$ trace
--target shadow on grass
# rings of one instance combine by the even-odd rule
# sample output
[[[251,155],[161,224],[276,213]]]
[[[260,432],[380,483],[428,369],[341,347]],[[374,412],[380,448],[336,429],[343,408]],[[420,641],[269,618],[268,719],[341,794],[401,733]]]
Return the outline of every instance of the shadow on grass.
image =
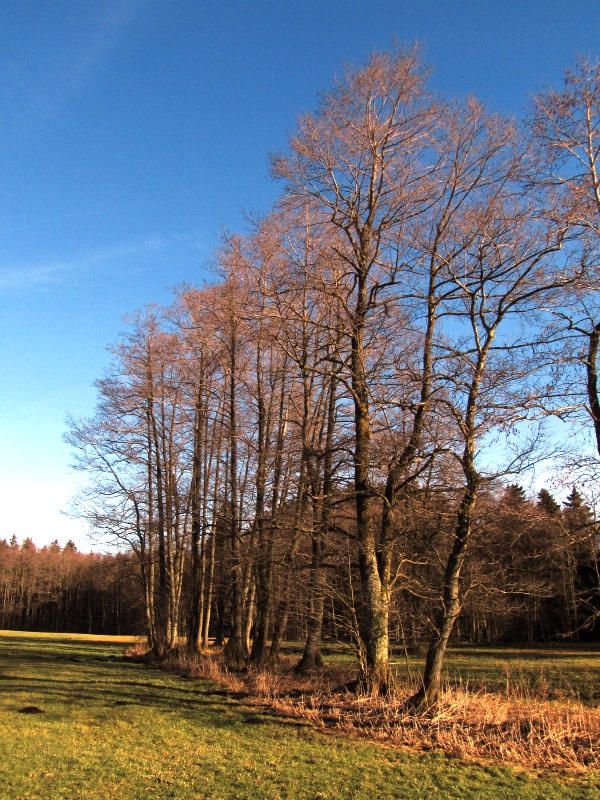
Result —
[[[96,643],[32,637],[21,639],[0,636],[0,692],[4,697],[4,709],[17,713],[23,706],[35,704],[54,716],[75,715],[80,709],[83,714],[101,715],[127,713],[128,709],[143,708],[162,713],[176,713],[219,728],[225,728],[237,724],[257,724],[258,715],[230,694],[225,694],[220,686],[201,681],[183,681],[179,677],[152,666],[133,662],[115,654],[115,648],[103,642]],[[265,716],[264,724],[287,725],[287,720]],[[99,658],[98,651],[107,651],[105,656]]]

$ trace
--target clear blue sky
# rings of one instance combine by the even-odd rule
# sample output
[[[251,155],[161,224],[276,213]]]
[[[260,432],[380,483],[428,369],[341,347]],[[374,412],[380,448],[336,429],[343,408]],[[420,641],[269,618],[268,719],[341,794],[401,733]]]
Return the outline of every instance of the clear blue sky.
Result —
[[[529,96],[550,83],[558,84],[577,54],[600,59],[600,0],[232,0],[228,3],[204,0],[5,0],[0,3],[0,307],[0,538],[32,536],[37,543],[74,538],[81,548],[89,549],[82,524],[60,516],[78,479],[69,469],[70,452],[61,439],[66,414],[91,415],[96,395],[92,385],[110,359],[104,347],[118,337],[124,314],[150,302],[169,302],[169,286],[202,280],[221,226],[243,230],[245,211],[266,210],[279,189],[268,177],[268,153],[283,147],[298,115],[315,107],[317,92],[327,88],[343,63],[361,64],[372,50],[420,40],[434,71],[432,86],[447,95],[475,94],[492,109],[521,116]]]

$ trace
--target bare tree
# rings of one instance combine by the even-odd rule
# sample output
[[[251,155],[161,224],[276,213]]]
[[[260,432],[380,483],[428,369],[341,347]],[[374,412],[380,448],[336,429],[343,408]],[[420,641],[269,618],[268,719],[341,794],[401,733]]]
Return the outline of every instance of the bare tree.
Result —
[[[563,247],[564,227],[540,218],[535,193],[528,195],[518,181],[524,154],[508,126],[498,140],[495,162],[496,180],[463,217],[464,246],[461,257],[446,265],[447,276],[458,290],[444,302],[445,340],[439,347],[446,351],[444,371],[437,376],[445,388],[444,406],[456,439],[451,448],[463,472],[463,484],[451,543],[446,560],[437,620],[428,651],[422,688],[415,700],[435,703],[440,687],[443,658],[454,625],[461,610],[461,573],[474,530],[474,516],[480,488],[503,472],[514,473],[528,466],[535,456],[532,440],[523,434],[514,442],[515,452],[507,451],[505,459],[493,455],[485,446],[494,437],[519,427],[538,412],[540,397],[546,397],[548,377],[540,311],[553,295],[562,293],[575,279],[553,255]]]
[[[176,646],[179,635],[180,607],[188,530],[188,485],[186,477],[188,425],[183,400],[183,382],[177,354],[177,340],[163,327],[160,312],[151,308],[132,317],[130,330],[114,348],[115,362],[111,373],[97,383],[100,399],[96,415],[91,421],[72,421],[67,441],[78,451],[78,467],[85,470],[92,480],[79,497],[79,511],[103,534],[131,545],[138,554],[145,587],[149,641],[159,655]]]
[[[189,477],[190,554],[191,567],[190,626],[188,634],[188,648],[194,652],[208,646],[208,628],[210,623],[214,570],[214,552],[217,511],[221,499],[222,453],[225,421],[222,360],[215,331],[213,308],[216,293],[207,289],[203,291],[187,287],[180,291],[171,314],[179,333],[180,343],[181,374],[190,415],[189,426],[192,433],[191,456],[191,469]]]
[[[549,89],[536,97],[530,122],[535,143],[541,156],[537,161],[533,181],[554,192],[556,199],[555,206],[565,226],[569,226],[574,240],[572,244],[583,270],[577,292],[560,304],[556,314],[563,323],[568,345],[568,334],[576,334],[571,359],[580,363],[584,371],[583,390],[584,406],[592,424],[597,451],[600,455],[600,400],[598,390],[598,351],[600,343],[600,313],[597,300],[598,266],[600,262],[600,64],[580,60],[574,70],[566,70],[561,90]],[[573,382],[570,382],[568,403],[573,404]],[[585,355],[580,355],[582,338],[585,343]]]
[[[332,251],[341,264],[324,287],[324,294],[336,299],[344,310],[344,338],[339,377],[351,394],[354,410],[354,441],[353,464],[357,533],[362,590],[361,641],[365,651],[361,681],[369,691],[386,693],[388,684],[390,573],[386,547],[379,549],[374,529],[373,508],[374,488],[371,474],[373,423],[370,365],[374,357],[373,329],[399,276],[400,264],[396,245],[402,228],[431,203],[434,167],[428,165],[424,156],[436,118],[435,107],[425,89],[426,73],[416,51],[372,56],[364,70],[347,71],[332,93],[324,96],[317,114],[302,117],[296,134],[291,138],[289,155],[274,158],[274,174],[286,180],[288,196],[303,208],[310,197],[322,223],[332,227]]]

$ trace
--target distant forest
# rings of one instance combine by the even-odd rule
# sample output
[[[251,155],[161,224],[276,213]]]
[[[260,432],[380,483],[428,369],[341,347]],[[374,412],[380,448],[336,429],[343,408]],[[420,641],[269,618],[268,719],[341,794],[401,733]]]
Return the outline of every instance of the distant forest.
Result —
[[[476,99],[448,100],[432,94],[418,48],[375,54],[362,69],[347,69],[290,136],[287,151],[271,157],[273,175],[282,182],[282,195],[268,214],[250,221],[248,234],[225,234],[211,265],[218,277],[212,285],[178,287],[170,307],[138,310],[113,348],[113,364],[97,382],[98,404],[90,419],[72,419],[67,439],[87,480],[75,508],[103,540],[118,545],[124,555],[100,557],[6,545],[3,551],[5,624],[144,630],[157,657],[169,653],[185,634],[190,652],[199,652],[214,635],[230,668],[276,664],[286,636],[305,641],[300,671],[320,665],[323,639],[345,639],[355,647],[361,686],[374,695],[388,692],[390,645],[427,649],[422,695],[435,701],[449,641],[547,641],[595,636],[599,611],[598,530],[593,510],[600,448],[600,401],[597,378],[600,317],[597,288],[600,259],[600,66],[580,61],[557,90],[549,89],[534,100],[524,123],[489,113]],[[547,490],[529,500],[519,485],[536,472],[571,494],[561,508]]]
[[[0,627],[4,629],[55,632],[110,634],[143,634],[143,596],[140,590],[139,571],[132,554],[105,555],[80,553],[71,541],[63,549],[57,541],[48,546],[38,549],[29,537],[20,544],[14,536],[10,541],[0,540]]]
[[[575,487],[562,509],[547,490],[541,490],[535,501],[527,499],[523,489],[517,484],[489,495],[482,502],[479,524],[485,527],[485,540],[472,549],[464,569],[466,575],[465,598],[455,632],[456,641],[472,643],[549,643],[598,641],[600,630],[596,620],[600,612],[597,523]],[[38,550],[29,538],[19,544],[15,537],[9,542],[0,539],[0,628],[33,631],[144,635],[144,584],[134,552],[101,555],[79,553],[71,541],[62,549],[57,542]],[[395,593],[391,613],[391,639],[397,649],[418,650],[427,644],[436,601],[432,588],[441,580],[440,569],[431,564],[424,570],[432,540],[440,537],[440,528],[452,514],[424,494],[402,501],[403,554],[409,562],[401,589]],[[311,541],[305,536],[289,569],[293,570],[293,592],[289,597],[290,575],[279,565],[275,590],[277,608],[287,607],[286,639],[305,641],[309,629],[311,604],[314,600],[310,577]],[[323,608],[322,639],[352,643],[352,631],[348,628],[347,537],[342,531],[328,541],[327,574],[328,596]],[[208,636],[222,644],[230,634],[231,581],[221,566],[216,570]],[[193,623],[190,614],[193,589],[187,553],[177,627],[182,635],[188,636]],[[214,556],[221,564],[227,560],[227,541],[217,542]]]

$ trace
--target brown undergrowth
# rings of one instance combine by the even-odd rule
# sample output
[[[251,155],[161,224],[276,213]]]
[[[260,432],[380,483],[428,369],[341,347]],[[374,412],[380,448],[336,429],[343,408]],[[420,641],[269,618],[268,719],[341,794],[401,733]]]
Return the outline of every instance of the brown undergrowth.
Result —
[[[465,760],[509,763],[525,769],[577,774],[600,769],[600,708],[587,706],[576,699],[544,697],[525,687],[507,687],[505,691],[474,690],[467,686],[446,686],[435,708],[420,711],[412,710],[407,702],[417,687],[413,684],[398,684],[392,697],[380,699],[352,694],[343,688],[353,678],[346,667],[323,668],[306,676],[295,675],[291,662],[282,662],[277,672],[260,671],[234,672],[227,670],[220,653],[213,651],[196,656],[181,653],[171,655],[164,666],[188,677],[215,681],[245,702],[260,706],[269,713],[296,720],[303,720],[317,727],[341,733],[364,736],[376,741],[423,751],[436,749]]]

